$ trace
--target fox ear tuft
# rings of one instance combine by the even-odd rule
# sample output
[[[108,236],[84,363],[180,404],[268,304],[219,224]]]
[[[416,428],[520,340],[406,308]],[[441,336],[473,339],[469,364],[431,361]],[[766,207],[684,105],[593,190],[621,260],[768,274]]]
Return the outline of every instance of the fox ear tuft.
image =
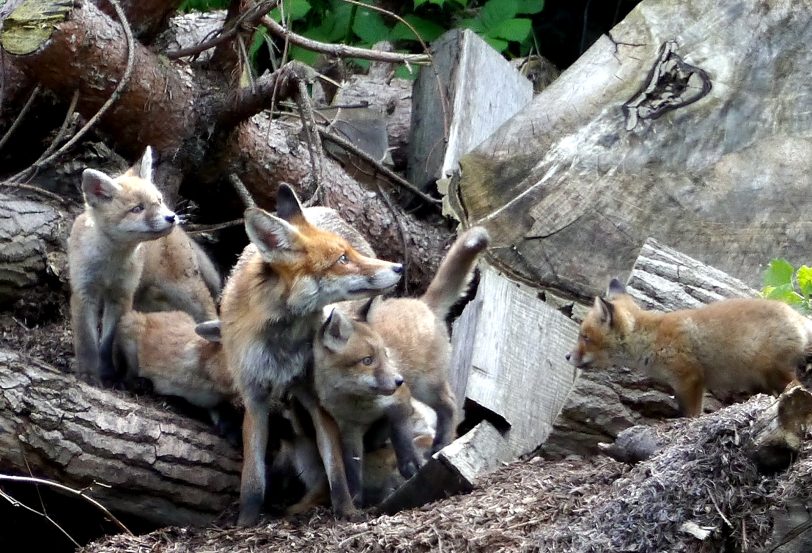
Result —
[[[600,315],[600,322],[608,326],[611,326],[614,318],[614,306],[607,300],[601,297],[595,297],[594,307]]]
[[[297,243],[300,237],[299,231],[292,225],[286,221],[270,214],[259,208],[250,208],[245,211],[244,220],[246,232],[251,242],[255,244],[265,260],[271,262],[279,260],[281,256],[289,255],[297,250]]]
[[[616,278],[612,278],[608,286],[607,291],[607,298],[611,299],[618,295],[626,294],[626,289],[624,284],[620,280]]]
[[[113,179],[103,172],[92,169],[84,169],[82,176],[82,190],[86,201],[89,205],[94,206],[102,202],[108,201],[118,194],[121,189],[119,185]]]
[[[153,182],[153,152],[151,147],[147,146],[139,161],[137,163],[137,172],[139,177],[144,180],[149,182]]]
[[[278,187],[277,198],[277,216],[284,220],[290,222],[297,218],[304,218],[303,214],[302,207],[293,189],[287,184],[283,183]]]
[[[329,350],[334,352],[339,351],[345,347],[352,333],[352,322],[339,310],[334,308],[323,325],[321,331],[322,343]]]
[[[217,343],[221,342],[221,325],[220,320],[214,319],[197,324],[194,331],[201,337],[211,342]]]

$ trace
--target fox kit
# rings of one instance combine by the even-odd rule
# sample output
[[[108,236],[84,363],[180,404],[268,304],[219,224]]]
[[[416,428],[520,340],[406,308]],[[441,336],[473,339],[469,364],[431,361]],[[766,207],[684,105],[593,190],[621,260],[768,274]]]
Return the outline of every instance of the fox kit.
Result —
[[[479,254],[487,248],[491,238],[483,227],[472,227],[460,235],[446,255],[429,287],[420,298],[397,298],[371,302],[367,316],[370,325],[383,339],[386,346],[391,352],[395,364],[415,398],[433,408],[437,415],[437,428],[431,453],[435,453],[453,440],[457,421],[456,399],[448,383],[448,367],[450,362],[451,348],[446,322],[450,309],[465,290]]]
[[[243,427],[244,458],[241,485],[239,525],[255,524],[264,498],[265,480],[265,456],[268,432],[268,415],[273,399],[291,391],[303,402],[314,421],[318,444],[330,482],[334,510],[339,514],[347,514],[353,510],[345,479],[339,479],[344,470],[334,421],[320,408],[304,382],[305,373],[312,361],[312,340],[321,323],[322,309],[331,302],[366,298],[383,292],[396,284],[402,274],[402,265],[360,255],[343,237],[314,226],[306,218],[292,189],[283,184],[278,191],[276,217],[258,208],[249,208],[245,214],[245,227],[251,242],[244,250],[224,288],[221,305],[222,340],[228,363],[246,410]]]
[[[352,320],[335,308],[317,334],[314,343],[314,360],[313,377],[314,389],[322,406],[333,416],[340,430],[348,487],[356,503],[363,503],[361,495],[364,482],[364,435],[376,421],[386,416],[390,424],[391,438],[401,474],[409,479],[421,465],[412,441],[414,432],[410,422],[413,411],[410,393],[388,354],[382,337],[363,320]]]
[[[613,279],[610,283],[606,300],[598,296],[582,324],[575,350],[567,354],[567,358],[574,366],[605,368],[616,364],[644,370],[651,377],[672,387],[683,414],[696,417],[701,414],[704,389],[720,392],[780,392],[796,378],[796,368],[803,366],[812,347],[812,323],[783,302],[761,299],[726,299],[702,307],[666,313],[644,310],[637,306],[620,281]]]
[[[197,324],[189,314],[179,311],[145,313],[130,311],[120,319],[114,343],[115,357],[124,363],[123,369],[130,379],[140,377],[150,381],[155,392],[161,395],[178,396],[199,407],[211,409],[224,402],[230,402],[236,393],[220,342],[219,321],[210,321]]]
[[[107,380],[114,376],[110,351],[116,325],[121,315],[131,309],[134,294],[142,273],[144,262],[139,247],[140,243],[164,237],[175,228],[177,217],[164,203],[161,194],[152,182],[152,150],[148,146],[138,165],[115,179],[99,171],[87,168],[83,173],[82,188],[86,204],[85,211],[75,219],[68,242],[68,255],[71,290],[71,320],[78,373]],[[102,315],[102,330],[100,343],[98,329],[100,312]]]

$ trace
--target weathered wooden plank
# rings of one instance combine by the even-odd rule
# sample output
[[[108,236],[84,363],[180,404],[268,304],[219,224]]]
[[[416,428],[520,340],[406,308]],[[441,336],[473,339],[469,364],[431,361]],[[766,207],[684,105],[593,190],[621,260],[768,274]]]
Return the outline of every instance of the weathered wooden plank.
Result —
[[[421,187],[448,175],[457,168],[458,159],[488,137],[496,129],[533,99],[533,84],[515,69],[494,49],[470,30],[453,30],[446,33],[432,44],[434,70],[426,68],[421,71],[413,90],[412,122],[407,175],[410,181]],[[438,87],[442,86],[442,96]]]

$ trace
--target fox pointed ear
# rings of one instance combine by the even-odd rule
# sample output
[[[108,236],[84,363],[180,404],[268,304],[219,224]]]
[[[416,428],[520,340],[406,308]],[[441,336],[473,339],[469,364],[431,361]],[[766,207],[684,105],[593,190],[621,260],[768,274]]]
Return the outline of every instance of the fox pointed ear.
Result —
[[[618,295],[627,294],[626,289],[624,284],[620,280],[616,278],[612,278],[608,286],[607,291],[607,298],[611,299]]]
[[[298,250],[298,242],[302,235],[295,227],[286,221],[270,214],[259,208],[250,208],[245,211],[244,218],[246,232],[251,242],[256,245],[264,259],[269,262],[278,261]]]
[[[149,182],[153,182],[153,152],[151,147],[147,146],[142,156],[137,164],[137,172],[139,177],[144,180]]]
[[[118,194],[121,188],[113,179],[103,172],[92,169],[84,169],[82,176],[82,190],[86,201],[89,205],[94,206],[102,202],[108,201]]]
[[[339,351],[345,347],[352,333],[352,322],[339,310],[334,308],[321,328],[321,336],[323,345],[331,351]]]
[[[198,323],[195,328],[195,332],[201,337],[211,342],[217,343],[221,342],[221,322],[217,319],[216,319]]]
[[[373,310],[380,296],[374,296],[368,300],[358,309],[357,316],[360,321],[365,322],[369,322],[369,318],[370,314]]]
[[[600,314],[600,322],[608,326],[612,325],[614,314],[614,306],[607,300],[601,297],[596,297],[593,308]]]
[[[277,215],[282,219],[291,222],[295,219],[300,218],[304,219],[302,207],[293,189],[287,184],[283,183],[278,187],[277,198]]]

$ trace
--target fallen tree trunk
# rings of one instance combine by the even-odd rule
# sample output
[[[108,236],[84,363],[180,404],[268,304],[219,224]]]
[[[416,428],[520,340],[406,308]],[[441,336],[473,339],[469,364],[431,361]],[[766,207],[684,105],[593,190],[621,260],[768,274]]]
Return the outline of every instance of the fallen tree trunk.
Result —
[[[159,525],[203,525],[212,521],[237,497],[239,486],[240,455],[224,440],[215,435],[205,424],[142,404],[129,397],[94,388],[41,363],[7,351],[0,352],[0,469],[49,478],[76,489],[82,489],[113,512],[131,514]]]
[[[307,200],[313,192],[313,164],[308,148],[299,135],[299,126],[272,122],[262,112],[276,102],[298,95],[300,81],[311,79],[310,71],[294,63],[256,80],[251,88],[234,88],[230,81],[231,71],[209,71],[179,62],[169,62],[135,42],[133,48],[132,76],[120,96],[98,123],[130,158],[136,158],[147,144],[154,146],[159,162],[156,169],[157,179],[171,198],[184,182],[184,194],[204,205],[207,200],[214,210],[223,211],[223,195],[210,193],[226,183],[229,172],[239,175],[260,206],[273,210],[278,183],[290,182]],[[63,98],[69,98],[79,89],[78,112],[90,119],[109,98],[123,76],[129,49],[121,25],[90,3],[72,5],[55,25],[49,19],[51,31],[33,52],[7,57],[31,79],[41,83]],[[316,151],[324,203],[336,209],[378,245],[376,249],[383,258],[402,260],[407,253],[411,262],[409,280],[412,288],[423,288],[433,274],[452,233],[438,218],[420,219],[387,201],[382,190],[365,187],[349,176],[340,165]],[[25,34],[28,27],[22,22],[0,32],[0,40],[6,45],[12,32]]]

